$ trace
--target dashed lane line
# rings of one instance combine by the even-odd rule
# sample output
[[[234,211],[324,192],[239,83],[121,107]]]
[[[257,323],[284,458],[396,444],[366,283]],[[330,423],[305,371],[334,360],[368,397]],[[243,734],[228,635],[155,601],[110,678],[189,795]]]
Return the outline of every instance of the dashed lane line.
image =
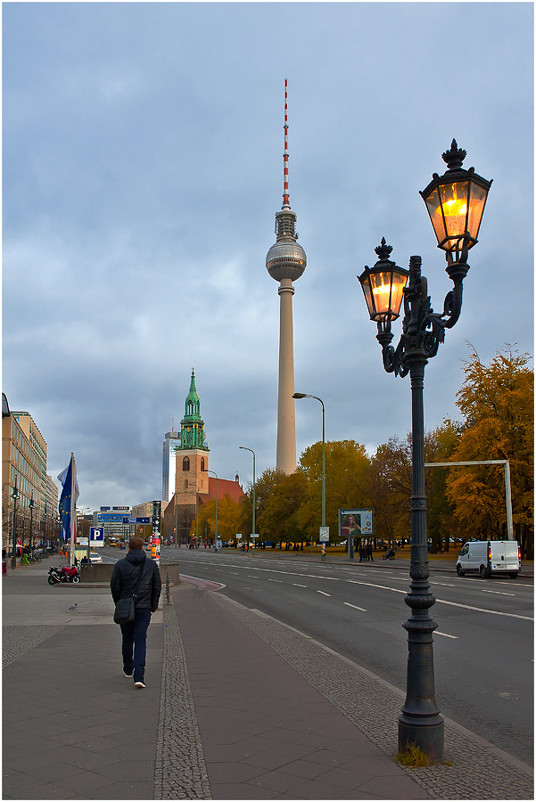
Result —
[[[325,592],[320,590],[317,590],[316,592],[325,596],[331,597],[331,594]]]
[[[363,608],[348,602],[343,602],[343,604],[357,610],[364,612],[366,612],[366,608]]]

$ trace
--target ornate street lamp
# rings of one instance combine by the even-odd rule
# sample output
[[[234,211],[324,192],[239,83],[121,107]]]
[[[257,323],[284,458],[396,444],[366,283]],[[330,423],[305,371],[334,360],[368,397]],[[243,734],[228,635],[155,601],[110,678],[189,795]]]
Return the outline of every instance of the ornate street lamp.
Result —
[[[441,178],[435,173],[432,181],[422,193],[441,249],[446,250],[447,272],[454,286],[446,296],[442,314],[434,313],[427,291],[427,280],[421,273],[421,257],[410,256],[409,273],[389,260],[392,249],[384,240],[376,250],[379,260],[372,268],[367,267],[359,277],[371,319],[377,323],[377,338],[381,346],[385,371],[404,377],[410,373],[412,397],[412,466],[410,591],[404,599],[412,614],[404,626],[408,633],[407,694],[399,720],[398,739],[399,751],[407,751],[410,744],[416,744],[434,761],[442,760],[444,745],[444,724],[435,700],[432,632],[438,627],[428,614],[436,599],[430,591],[426,523],[426,496],[424,476],[424,409],[423,402],[424,370],[429,358],[435,356],[447,330],[454,326],[460,315],[462,303],[462,283],[468,271],[467,253],[476,243],[488,191],[492,183],[475,174],[474,169],[466,170],[461,167],[465,154],[453,139],[451,149],[442,155],[449,168]],[[402,299],[405,305],[401,337],[395,349],[392,345],[391,323],[399,316]]]

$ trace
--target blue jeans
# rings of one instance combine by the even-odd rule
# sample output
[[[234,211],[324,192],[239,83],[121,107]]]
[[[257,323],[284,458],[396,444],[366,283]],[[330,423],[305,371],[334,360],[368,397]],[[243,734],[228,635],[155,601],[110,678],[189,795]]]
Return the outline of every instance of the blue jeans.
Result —
[[[134,681],[144,681],[145,664],[146,656],[146,636],[151,617],[151,610],[142,608],[136,610],[134,623],[121,624],[122,640],[122,649],[123,665],[125,673],[129,674],[134,670]]]

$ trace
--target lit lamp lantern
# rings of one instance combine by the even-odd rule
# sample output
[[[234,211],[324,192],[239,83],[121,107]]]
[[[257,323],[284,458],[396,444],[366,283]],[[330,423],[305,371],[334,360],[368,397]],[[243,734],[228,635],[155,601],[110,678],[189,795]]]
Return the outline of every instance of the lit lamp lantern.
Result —
[[[388,258],[392,250],[392,246],[387,246],[384,238],[382,238],[381,245],[374,249],[380,260],[371,268],[367,266],[359,278],[363,290],[371,321],[385,322],[394,320],[398,317],[403,297],[403,291],[406,285],[409,273]]]
[[[438,247],[448,252],[458,254],[465,244],[468,250],[476,243],[488,192],[492,183],[475,173],[474,168],[467,170],[461,167],[467,151],[459,148],[454,138],[450,150],[442,154],[442,158],[447,164],[448,169],[441,178],[434,172],[432,181],[421,194],[426,204],[438,242]]]

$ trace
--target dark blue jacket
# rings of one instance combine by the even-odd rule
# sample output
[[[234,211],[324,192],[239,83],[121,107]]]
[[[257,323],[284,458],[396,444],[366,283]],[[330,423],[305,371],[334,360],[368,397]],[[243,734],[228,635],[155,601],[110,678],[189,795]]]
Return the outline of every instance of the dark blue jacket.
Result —
[[[111,592],[114,604],[120,599],[131,596],[134,592],[141,565],[142,574],[135,604],[136,608],[149,609],[153,612],[157,609],[161,590],[161,579],[158,565],[146,555],[144,551],[140,549],[129,550],[125,558],[121,559],[115,564],[110,584]]]

